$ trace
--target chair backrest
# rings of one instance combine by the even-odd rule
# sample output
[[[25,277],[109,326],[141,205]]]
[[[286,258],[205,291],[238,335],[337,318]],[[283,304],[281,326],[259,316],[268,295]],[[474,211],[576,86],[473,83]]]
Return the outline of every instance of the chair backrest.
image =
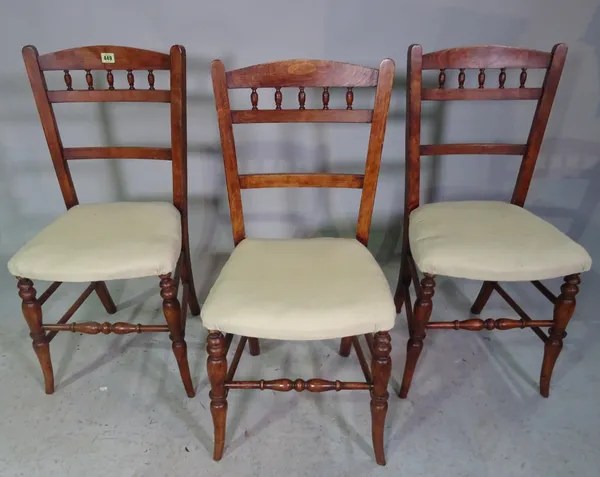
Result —
[[[44,132],[66,206],[70,208],[79,203],[68,165],[68,160],[95,159],[146,159],[171,161],[173,178],[173,203],[180,211],[185,222],[187,214],[187,178],[186,69],[185,48],[176,45],[170,48],[170,54],[119,46],[91,46],[69,49],[41,55],[34,46],[25,46],[22,51],[25,64]],[[63,147],[52,105],[56,103],[71,103],[76,102],[154,102],[170,104],[171,124],[171,148],[139,147]],[[65,90],[47,90],[45,71],[59,70],[64,72]],[[154,71],[165,70],[170,72],[170,87],[166,90],[155,89]],[[71,73],[74,69],[85,71],[87,90],[74,90]],[[102,70],[106,72],[107,89],[96,89],[92,70]],[[126,72],[129,89],[115,89],[114,78],[118,71]],[[135,83],[134,70],[144,70],[149,84],[141,88]]]
[[[408,52],[408,76],[407,99],[405,199],[405,222],[412,210],[419,206],[420,157],[428,155],[478,154],[521,155],[522,159],[511,201],[514,205],[524,206],[552,106],[566,58],[567,48],[565,44],[556,44],[550,53],[504,46],[478,46],[454,48],[423,54],[421,45],[410,45]],[[422,101],[449,101],[454,100],[538,100],[526,144],[485,144],[479,143],[457,144],[421,144],[420,130]],[[528,69],[545,69],[545,77],[541,88],[526,87]],[[423,70],[439,70],[438,88],[424,88],[422,78]],[[465,69],[477,69],[478,88],[465,88]],[[513,88],[505,87],[508,69],[519,69],[519,87]],[[450,87],[446,84],[446,72],[449,68],[459,70],[457,87]],[[486,87],[486,69],[498,69],[497,83],[492,87]]]
[[[219,59],[212,62],[211,69],[221,140],[234,241],[236,245],[245,238],[245,230],[240,189],[285,187],[308,187],[357,188],[362,190],[356,233],[356,238],[365,245],[368,241],[393,82],[394,64],[392,60],[386,59],[381,62],[379,70],[346,63],[317,60],[290,60],[257,65],[226,72],[223,64]],[[320,173],[298,174],[239,174],[232,124],[257,123],[296,123],[372,123],[364,174],[326,174]],[[354,89],[360,87],[376,87],[373,109],[353,109]],[[250,90],[251,110],[231,110],[228,89],[245,88]],[[282,90],[286,87],[298,88],[298,109],[282,109]],[[260,88],[274,88],[275,109],[264,110],[258,108]],[[323,88],[321,95],[322,109],[306,109],[306,88]],[[330,88],[346,88],[346,103],[343,109],[330,108]]]

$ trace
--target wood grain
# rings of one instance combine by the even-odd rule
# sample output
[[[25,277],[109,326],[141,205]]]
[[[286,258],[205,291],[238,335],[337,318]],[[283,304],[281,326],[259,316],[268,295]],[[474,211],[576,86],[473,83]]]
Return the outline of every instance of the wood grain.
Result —
[[[423,88],[422,93],[422,99],[426,101],[440,101],[479,100],[538,100],[541,96],[542,88],[525,88],[481,89],[470,88],[458,89]]]
[[[324,110],[320,109],[316,110],[311,109],[295,110],[289,110],[281,109],[279,110],[235,110],[231,111],[231,119],[234,124],[261,123],[372,123],[373,110],[338,110],[332,109]]]
[[[171,148],[131,147],[79,147],[77,148],[63,148],[64,158],[68,160],[87,159],[150,159],[171,161]]]
[[[266,174],[247,174],[239,176],[241,189],[265,188],[298,187],[354,188],[363,188],[364,176],[355,174],[320,174],[316,173],[308,174],[301,174],[297,173],[291,174],[283,174],[270,173]]]
[[[526,151],[526,144],[497,144],[475,143],[464,143],[462,144],[433,144],[420,146],[420,156],[437,155],[469,155],[473,154],[478,155],[523,155]]]
[[[319,60],[288,60],[256,65],[227,72],[226,80],[228,88],[305,87],[376,87],[378,80],[378,70],[348,63]]]
[[[524,67],[535,68],[547,68],[550,63],[550,54],[546,52],[498,45],[491,45],[487,46],[478,46],[451,48],[422,55],[422,70],[440,69],[445,68],[449,69],[466,68],[470,69],[493,68],[520,68]]]
[[[153,51],[135,48],[111,45],[96,45],[67,49],[39,56],[39,63],[42,70],[101,70],[107,69],[116,70],[168,70],[170,66],[170,55]],[[101,53],[114,53],[115,63],[102,63]]]
[[[166,90],[138,90],[114,89],[112,90],[97,90],[85,91],[81,90],[65,91],[48,91],[47,95],[50,103],[94,102],[145,102],[170,103],[170,91]]]

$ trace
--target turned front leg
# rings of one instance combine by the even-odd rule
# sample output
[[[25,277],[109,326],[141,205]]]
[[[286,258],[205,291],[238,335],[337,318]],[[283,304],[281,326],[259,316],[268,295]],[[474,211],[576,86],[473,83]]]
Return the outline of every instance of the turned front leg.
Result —
[[[563,285],[561,287],[561,293],[557,298],[554,308],[553,324],[549,331],[549,337],[545,344],[543,360],[540,379],[540,392],[543,397],[548,397],[549,393],[550,383],[554,367],[563,347],[563,340],[566,335],[566,328],[574,312],[576,304],[576,296],[579,290],[578,286],[580,282],[579,274],[574,274],[565,277]]]
[[[225,379],[227,371],[227,367],[226,352],[227,348],[225,339],[220,331],[209,331],[207,339],[207,350],[208,354],[207,363],[207,371],[211,386],[209,396],[211,401],[210,405],[214,428],[214,448],[213,459],[217,461],[221,460],[223,454],[225,438],[227,407],[227,391],[225,387]]]
[[[423,347],[423,342],[426,336],[426,328],[430,318],[432,310],[432,298],[434,294],[435,281],[433,276],[426,275],[421,281],[421,291],[415,303],[413,315],[413,323],[409,324],[409,331],[410,337],[407,344],[407,355],[403,377],[399,397],[406,398],[410,387],[417,362]]]
[[[195,392],[192,381],[189,366],[187,355],[187,345],[184,338],[182,323],[182,316],[181,307],[177,297],[177,287],[175,282],[169,274],[160,276],[161,296],[163,300],[163,312],[170,332],[169,336],[172,342],[172,350],[177,362],[187,396],[191,398],[195,396]]]
[[[390,357],[391,349],[391,339],[388,331],[377,332],[374,337],[372,356],[372,369],[373,385],[371,393],[372,439],[377,464],[382,465],[386,464],[384,448],[384,430],[386,414],[387,414],[389,393],[387,389],[391,373],[391,361]]]
[[[54,393],[54,378],[48,340],[42,326],[42,313],[41,306],[36,297],[36,291],[31,280],[24,278],[19,278],[18,285],[19,295],[22,300],[22,312],[30,330],[30,336],[32,339],[32,345],[40,364],[44,379],[46,395]]]

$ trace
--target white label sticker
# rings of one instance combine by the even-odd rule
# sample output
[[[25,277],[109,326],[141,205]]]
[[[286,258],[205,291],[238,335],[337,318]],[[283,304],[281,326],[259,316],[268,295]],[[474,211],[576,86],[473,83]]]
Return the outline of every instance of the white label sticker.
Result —
[[[102,63],[115,63],[115,57],[114,53],[106,52],[101,52],[101,59]]]

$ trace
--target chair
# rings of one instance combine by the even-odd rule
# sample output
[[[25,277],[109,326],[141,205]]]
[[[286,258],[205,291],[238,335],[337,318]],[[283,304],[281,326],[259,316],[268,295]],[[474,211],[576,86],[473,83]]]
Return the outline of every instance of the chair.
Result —
[[[395,297],[396,308],[399,313],[405,301],[410,336],[407,346],[407,357],[400,393],[400,398],[406,398],[427,329],[482,330],[529,328],[545,343],[540,382],[540,395],[548,397],[552,371],[562,348],[565,329],[574,311],[580,273],[591,269],[591,258],[584,249],[553,226],[523,208],[567,53],[567,45],[557,44],[550,53],[502,46],[480,46],[449,49],[423,55],[421,45],[412,45],[408,52],[409,84],[407,94],[406,165],[404,232],[400,275]],[[537,100],[537,105],[526,144],[420,144],[421,101],[449,101],[450,100]],[[488,154],[523,156],[510,203],[491,201],[447,202],[419,205],[419,174],[421,155]],[[479,316],[493,291],[497,291],[521,319],[482,319],[475,317],[463,321],[445,322],[430,322],[436,275],[484,281],[471,310],[472,314]],[[554,306],[553,320],[532,320],[497,282],[530,281]],[[545,69],[545,77],[541,88],[526,87],[528,68]],[[439,70],[439,84],[437,88],[423,88],[422,75],[423,70]],[[561,277],[565,280],[557,297],[540,280]],[[478,88],[465,88],[465,69],[477,69]],[[486,88],[486,67],[499,70],[497,87]],[[447,69],[458,69],[458,88],[448,87],[445,82]],[[506,87],[507,69],[520,69],[517,87]],[[417,298],[413,309],[409,289],[412,280]],[[540,327],[550,327],[547,335]],[[424,274],[420,281],[418,270]]]
[[[228,390],[248,389],[315,392],[368,389],[371,393],[372,435],[377,464],[385,465],[383,435],[388,396],[387,387],[391,370],[389,330],[393,327],[396,315],[388,282],[367,247],[394,74],[394,63],[386,58],[378,70],[350,64],[326,61],[294,60],[263,64],[226,72],[222,61],[214,60],[211,69],[221,140],[235,248],[211,290],[202,309],[201,319],[208,330],[207,344],[211,407],[214,426],[214,460],[221,460],[224,448]],[[364,174],[239,174],[232,124],[293,123],[371,123],[371,131]],[[362,189],[355,239],[326,238],[265,240],[246,238],[241,197],[241,189],[276,188],[282,187],[325,187]],[[285,340],[316,340],[341,338],[340,355],[349,356],[351,345],[355,348],[366,382],[346,382],[317,379],[234,381],[234,375],[246,343],[250,340],[251,354],[259,354],[258,338]],[[354,87],[376,87],[374,110],[353,109]],[[249,88],[252,110],[231,110],[228,89]],[[346,88],[346,109],[330,109],[330,90],[333,86]],[[299,109],[282,109],[282,88],[298,88]],[[322,88],[322,109],[306,109],[306,88]],[[274,88],[275,110],[259,109],[259,88]],[[365,334],[372,356],[370,370],[358,340],[360,334]],[[226,356],[234,334],[241,337],[228,370]]]
[[[174,45],[169,54],[118,46],[93,46],[64,50],[39,56],[35,47],[27,46],[23,48],[24,60],[42,125],[67,211],[19,250],[8,263],[9,270],[17,279],[24,317],[29,327],[34,349],[41,365],[47,395],[54,392],[54,381],[49,344],[59,330],[90,334],[168,332],[187,395],[192,398],[195,393],[190,374],[184,335],[187,306],[195,316],[200,312],[194,286],[190,261],[187,215],[187,183],[185,49]],[[148,102],[169,103],[171,115],[171,148],[142,147],[63,147],[52,104],[75,102]],[[173,203],[159,202],[123,202],[107,204],[79,204],[67,161],[96,158],[121,159],[146,159],[172,161]],[[148,325],[125,323],[66,323],[88,297],[95,291],[109,315],[116,313],[116,307],[105,284],[106,280],[159,276],[166,325]],[[90,282],[89,286],[56,324],[47,324],[42,321],[42,306],[63,282]],[[45,71],[63,70],[66,90],[52,91],[47,89]],[[158,70],[170,71],[170,88],[166,90],[156,89],[154,73]],[[87,90],[74,90],[71,70],[85,70]],[[91,70],[105,70],[108,89],[100,90],[95,85]],[[130,89],[116,89],[113,83],[118,70],[125,70]],[[148,86],[142,89],[135,85],[134,70],[147,70]],[[32,280],[45,280],[54,282],[38,298]],[[180,278],[183,284],[182,306],[177,298]]]

